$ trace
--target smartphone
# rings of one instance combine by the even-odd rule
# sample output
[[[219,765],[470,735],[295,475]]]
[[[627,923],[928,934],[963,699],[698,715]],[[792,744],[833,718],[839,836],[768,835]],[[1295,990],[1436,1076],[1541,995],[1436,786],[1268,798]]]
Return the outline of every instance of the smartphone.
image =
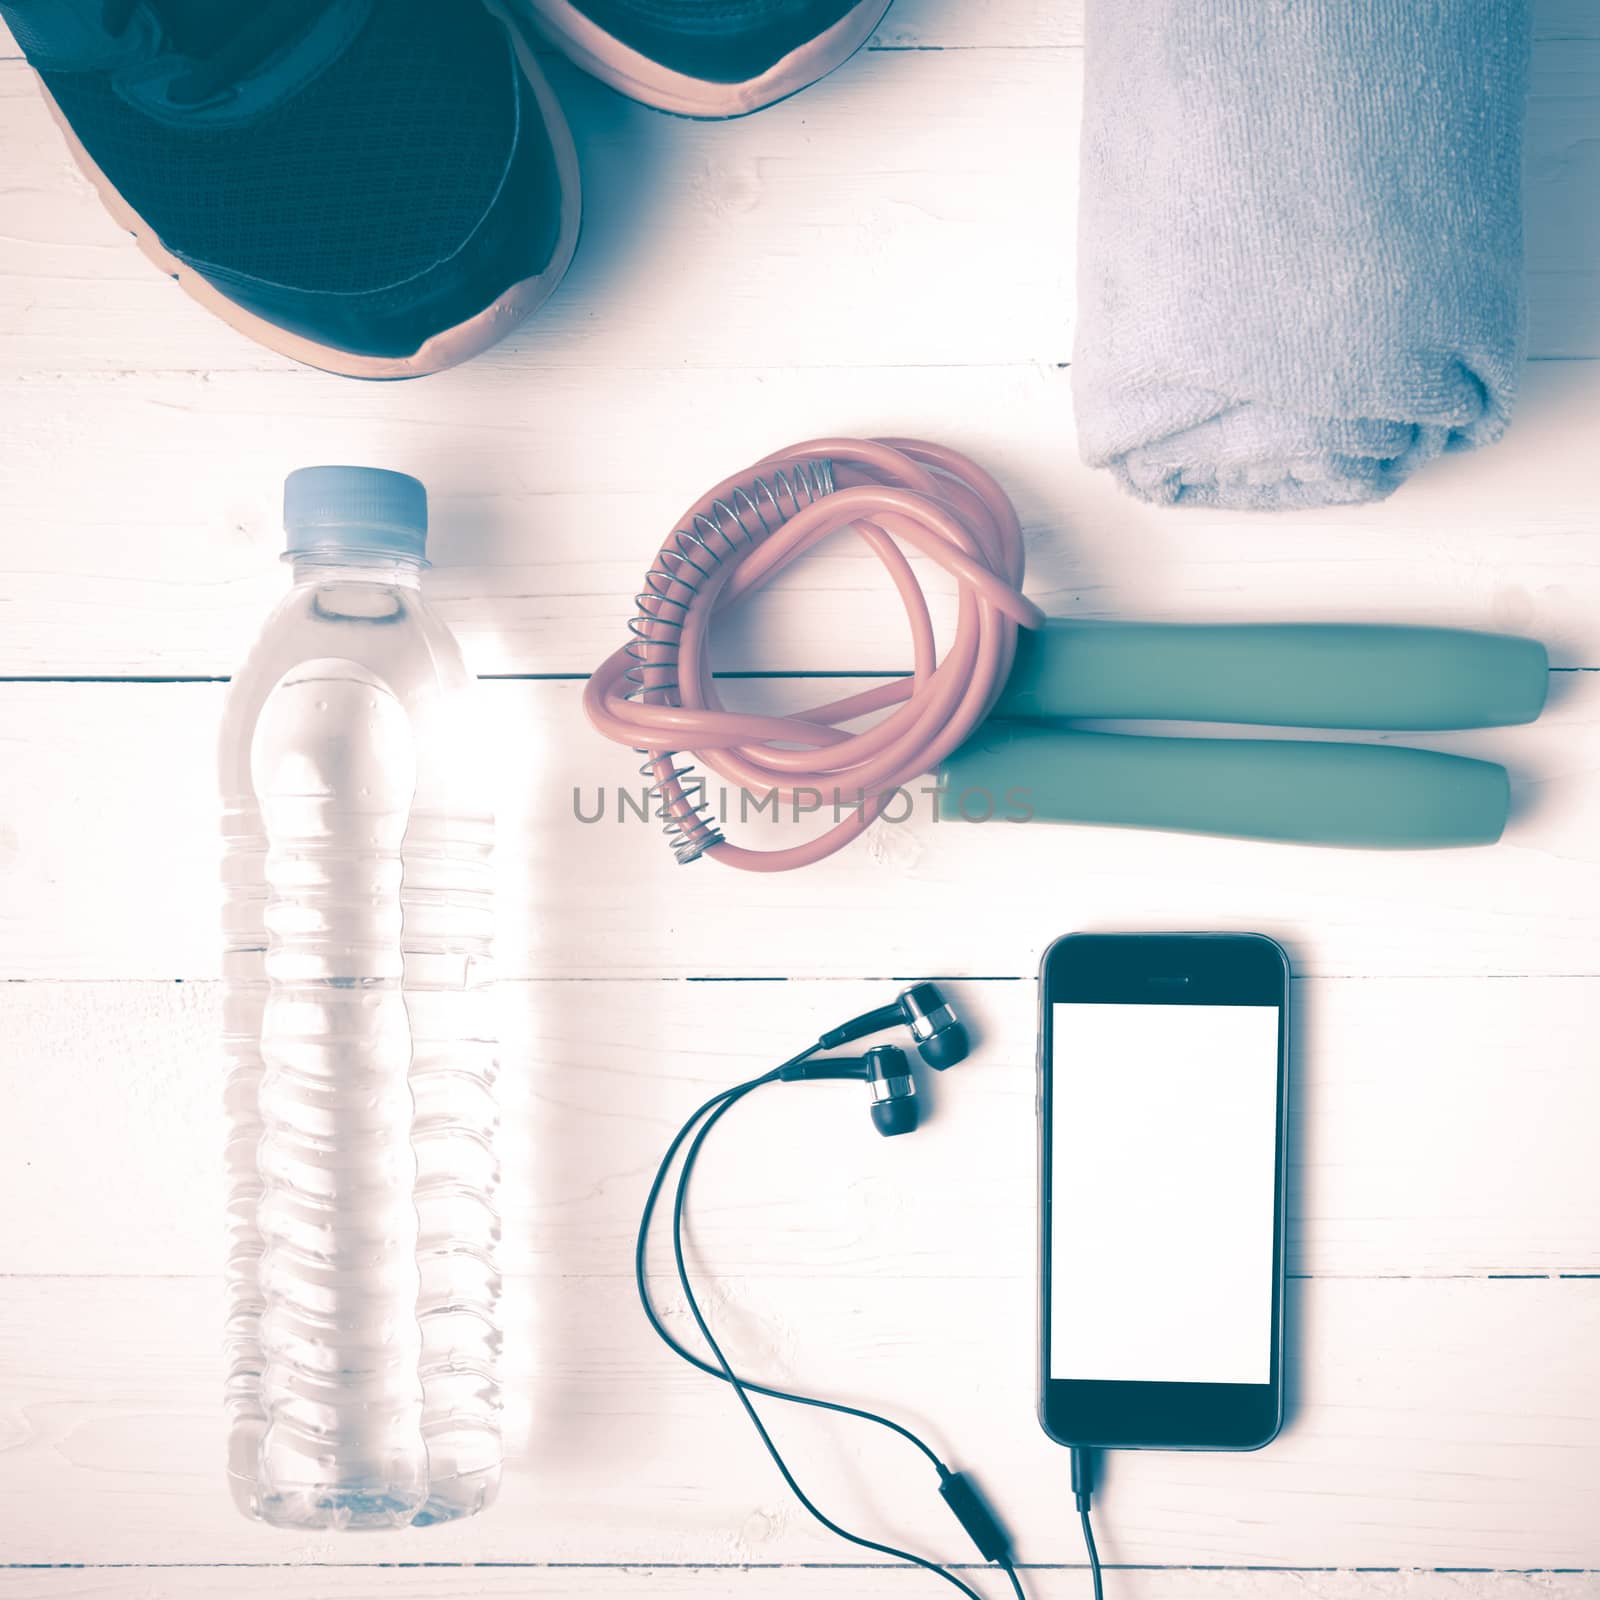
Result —
[[[1250,1450],[1266,1445],[1282,1427],[1288,963],[1281,946],[1265,936],[1224,934],[1136,935],[1073,934],[1054,942],[1043,958],[1040,987],[1041,1352],[1040,1417],[1046,1433],[1065,1446]]]

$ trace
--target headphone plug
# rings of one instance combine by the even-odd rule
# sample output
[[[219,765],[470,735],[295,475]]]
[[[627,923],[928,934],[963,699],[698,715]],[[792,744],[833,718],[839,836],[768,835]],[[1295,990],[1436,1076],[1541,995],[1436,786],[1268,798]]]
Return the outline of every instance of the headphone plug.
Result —
[[[1091,1447],[1073,1446],[1070,1452],[1070,1480],[1076,1508],[1079,1513],[1088,1513],[1094,1484],[1094,1455]]]
[[[1070,1451],[1071,1463],[1071,1487],[1080,1521],[1091,1575],[1094,1600],[1103,1600],[1103,1583],[1101,1565],[1090,1519],[1090,1507],[1094,1483],[1095,1450],[1091,1447],[1073,1446]]]

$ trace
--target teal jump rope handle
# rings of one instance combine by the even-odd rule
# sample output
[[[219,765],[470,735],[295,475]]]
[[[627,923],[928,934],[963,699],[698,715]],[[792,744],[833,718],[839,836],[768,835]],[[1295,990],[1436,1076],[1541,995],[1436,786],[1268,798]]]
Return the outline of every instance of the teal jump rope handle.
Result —
[[[943,765],[939,814],[952,819],[1016,818],[1198,832],[1295,843],[1371,848],[1414,849],[1490,844],[1500,837],[1507,817],[1510,787],[1504,769],[1493,763],[1411,748],[1301,740],[1196,739],[1080,732],[1046,724],[989,721]]]
[[[1158,719],[1343,729],[1412,730],[1462,729],[1526,723],[1539,715],[1548,687],[1548,659],[1543,645],[1532,639],[1461,630],[1373,625],[1196,625],[1050,621],[1043,629],[1019,633],[1016,663],[992,715],[999,718]]]

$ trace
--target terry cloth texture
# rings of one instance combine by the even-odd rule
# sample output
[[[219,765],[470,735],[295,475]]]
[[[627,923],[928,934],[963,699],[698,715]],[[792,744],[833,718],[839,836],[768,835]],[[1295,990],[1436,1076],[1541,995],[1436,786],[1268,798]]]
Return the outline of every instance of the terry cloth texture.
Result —
[[[1088,464],[1109,467],[1132,493],[1154,502],[1264,508],[1309,507],[1380,499],[1438,453],[1492,443],[1509,422],[1522,346],[1521,148],[1530,36],[1528,0],[1087,0],[1074,392],[1080,448]]]

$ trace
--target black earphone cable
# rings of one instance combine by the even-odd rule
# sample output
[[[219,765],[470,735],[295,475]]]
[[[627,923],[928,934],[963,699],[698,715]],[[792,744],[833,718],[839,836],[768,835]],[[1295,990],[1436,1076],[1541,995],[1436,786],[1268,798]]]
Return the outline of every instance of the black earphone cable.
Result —
[[[1103,1600],[1102,1571],[1091,1524],[1088,1507],[1086,1506],[1079,1512],[1083,1535],[1089,1562],[1094,1600]]]
[[[735,1372],[711,1330],[692,1288],[683,1246],[683,1216],[692,1168],[708,1134],[725,1113],[755,1089],[779,1079],[784,1070],[807,1060],[824,1047],[820,1043],[807,1048],[777,1068],[709,1098],[687,1119],[671,1142],[658,1167],[647,1196],[636,1241],[635,1274],[638,1297],[651,1328],[668,1348],[690,1365],[729,1384],[785,1482],[805,1510],[822,1526],[851,1544],[915,1565],[944,1579],[972,1600],[983,1600],[979,1593],[946,1567],[918,1555],[856,1534],[833,1521],[802,1491],[750,1398],[753,1394],[860,1418],[887,1428],[916,1447],[939,1473],[942,1494],[976,1540],[987,1525],[999,1542],[998,1554],[982,1553],[1005,1573],[1018,1600],[1025,1600],[1017,1573],[1004,1546],[1004,1537],[986,1511],[974,1504],[965,1515],[951,1495],[967,1488],[963,1479],[950,1471],[931,1447],[911,1430],[876,1412],[745,1380]],[[646,1259],[650,1225],[673,1160],[689,1139],[674,1195],[672,1237],[677,1277],[687,1306],[716,1364],[704,1361],[687,1348],[665,1327],[650,1297]],[[979,1523],[976,1531],[968,1515]]]
[[[980,1593],[943,1566],[919,1555],[854,1533],[830,1519],[802,1490],[755,1408],[746,1385],[733,1370],[712,1331],[694,1293],[683,1248],[682,1227],[688,1184],[695,1159],[707,1136],[720,1118],[756,1084],[726,1099],[707,1115],[686,1150],[674,1197],[672,1224],[673,1252],[679,1283],[688,1307],[726,1382],[730,1385],[768,1453],[789,1488],[804,1509],[823,1527],[854,1545],[916,1565],[945,1579],[971,1600],[984,1600]],[[900,1426],[880,1417],[812,1398],[809,1403],[828,1409],[850,1410],[888,1425],[911,1439],[938,1464],[938,1458],[925,1443]]]
[[[637,1294],[648,1323],[661,1341],[679,1358],[705,1374],[721,1381],[730,1381],[725,1371],[691,1352],[663,1323],[649,1294],[646,1259],[650,1225],[674,1157],[700,1120],[716,1108],[778,1078],[785,1068],[795,1066],[819,1052],[821,1045],[813,1045],[769,1072],[711,1097],[691,1114],[672,1141],[659,1164],[645,1201],[636,1238],[634,1267]],[[945,1470],[936,1453],[907,1428],[874,1412],[741,1379],[745,1391],[784,1401],[835,1411],[879,1424],[911,1442],[941,1473]]]
[[[1103,1600],[1102,1570],[1090,1520],[1090,1508],[1094,1479],[1095,1452],[1091,1447],[1075,1446],[1071,1450],[1071,1486],[1088,1556],[1094,1600]]]

